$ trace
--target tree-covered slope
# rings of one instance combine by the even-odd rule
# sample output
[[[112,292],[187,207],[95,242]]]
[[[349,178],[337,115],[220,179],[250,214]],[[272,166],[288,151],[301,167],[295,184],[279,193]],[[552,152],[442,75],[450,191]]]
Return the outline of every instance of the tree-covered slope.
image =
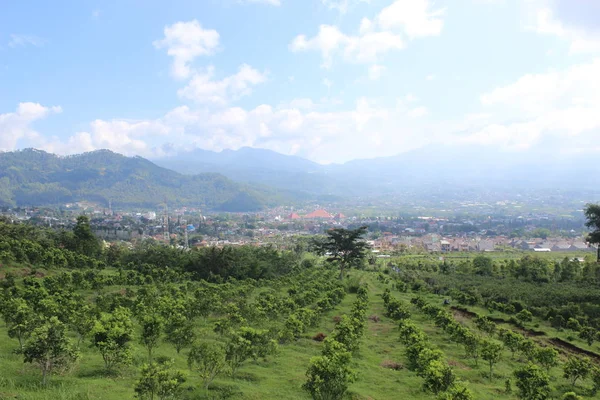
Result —
[[[159,205],[166,200],[172,206],[180,205],[193,206],[226,211],[250,211],[259,209],[268,204],[274,204],[282,199],[282,194],[267,188],[258,188],[236,183],[217,173],[210,173],[188,176],[160,167],[141,157],[127,157],[105,150],[96,151],[67,157],[62,157],[34,149],[27,149],[21,151],[0,153],[0,205],[16,206],[39,205],[48,205],[85,200],[108,204],[109,200],[116,206],[149,207]]]

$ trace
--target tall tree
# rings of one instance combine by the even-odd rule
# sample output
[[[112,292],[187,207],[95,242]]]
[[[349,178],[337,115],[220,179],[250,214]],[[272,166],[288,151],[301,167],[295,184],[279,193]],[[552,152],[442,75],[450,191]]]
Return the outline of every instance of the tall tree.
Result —
[[[87,216],[82,215],[77,218],[76,225],[73,230],[75,242],[75,247],[77,251],[88,256],[95,256],[99,254],[101,250],[101,246],[99,240],[92,232],[89,219]]]
[[[596,244],[598,246],[597,253],[597,262],[600,262],[600,204],[588,204],[584,210],[584,213],[587,219],[586,226],[592,230],[587,237],[588,242],[592,244]]]
[[[371,247],[363,239],[368,227],[365,226],[352,230],[341,228],[337,228],[329,230],[324,240],[314,240],[313,245],[317,253],[321,255],[327,255],[330,262],[337,262],[340,269],[340,279],[344,278],[344,271],[362,260],[366,257],[366,251]]]

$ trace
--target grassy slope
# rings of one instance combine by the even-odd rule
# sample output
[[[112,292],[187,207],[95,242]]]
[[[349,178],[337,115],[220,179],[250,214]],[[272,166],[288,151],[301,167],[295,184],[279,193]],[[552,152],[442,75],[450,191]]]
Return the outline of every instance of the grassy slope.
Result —
[[[18,345],[16,340],[7,339],[6,330],[3,325],[0,329],[0,398],[37,399],[105,399],[110,400],[133,398],[133,389],[139,365],[145,361],[145,350],[138,344],[134,345],[135,365],[125,369],[120,377],[106,377],[103,373],[102,358],[94,351],[84,346],[82,350],[82,359],[70,374],[51,378],[51,388],[38,390],[39,371],[31,365],[23,364],[21,357],[11,353]],[[380,296],[386,286],[375,279],[377,275],[366,272],[354,272],[360,275],[370,286],[368,315],[378,315],[382,320],[378,322],[368,321],[368,327],[359,352],[354,358],[354,367],[359,373],[357,382],[350,386],[351,397],[358,399],[432,399],[433,395],[421,392],[422,379],[412,372],[405,369],[398,371],[382,368],[381,363],[386,360],[405,363],[404,348],[399,342],[396,324],[383,316],[383,302]],[[311,330],[306,337],[294,343],[280,346],[280,354],[266,362],[246,362],[240,370],[239,377],[235,380],[223,375],[216,380],[210,393],[210,398],[259,399],[308,399],[309,397],[301,388],[310,357],[320,354],[321,344],[309,338],[320,331],[328,335],[334,327],[333,316],[348,313],[355,296],[349,294],[338,307],[324,316],[318,327]],[[488,368],[481,359],[477,367],[472,360],[465,360],[463,348],[451,342],[448,336],[417,310],[411,307],[414,321],[426,332],[434,344],[444,351],[446,359],[454,368],[456,375],[469,383],[476,399],[516,399],[515,395],[504,394],[504,382],[521,363],[517,360],[512,360],[508,351],[504,352],[502,360],[495,368],[495,378],[491,382],[487,375]],[[175,359],[177,368],[186,370],[185,351],[179,356],[169,344],[162,344],[155,352],[155,357],[166,356]],[[185,398],[195,399],[208,398],[199,387],[199,379],[189,372]],[[553,386],[559,389],[555,394],[564,393],[568,388],[559,368],[552,370]],[[198,325],[199,337],[209,339],[216,338],[211,329],[212,320]],[[394,297],[408,302],[412,294],[393,292]],[[442,298],[432,295],[427,295],[429,301],[440,304]],[[578,383],[578,390],[583,394],[582,388],[591,386],[589,382]],[[472,324],[466,318],[463,323]]]

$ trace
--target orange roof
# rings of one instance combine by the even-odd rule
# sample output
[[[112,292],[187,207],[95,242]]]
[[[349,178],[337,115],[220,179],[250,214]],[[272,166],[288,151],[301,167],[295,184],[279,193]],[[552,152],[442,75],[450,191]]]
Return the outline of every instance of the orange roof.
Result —
[[[320,210],[316,210],[311,213],[307,214],[304,218],[332,218],[332,215],[322,209],[318,209]]]
[[[347,217],[344,214],[340,213],[339,213],[335,215],[335,218],[338,219],[343,219]]]
[[[300,217],[299,215],[295,213],[291,213],[288,217],[288,219],[299,219]]]

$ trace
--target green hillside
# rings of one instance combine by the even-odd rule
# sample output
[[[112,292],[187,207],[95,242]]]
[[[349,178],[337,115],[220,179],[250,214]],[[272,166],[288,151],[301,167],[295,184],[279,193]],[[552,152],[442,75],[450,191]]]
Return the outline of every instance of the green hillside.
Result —
[[[126,157],[107,150],[103,150],[66,157],[62,157],[34,149],[27,149],[21,151],[0,153],[0,205],[9,206],[38,206],[53,205],[84,200],[107,204],[112,201],[113,206],[128,207],[154,207],[166,201],[173,206],[192,206],[225,211],[252,211],[261,209],[266,205],[272,205],[283,199],[284,194],[271,189],[254,187],[236,183],[217,173],[207,173],[190,176],[185,175],[160,167],[141,157]]]

